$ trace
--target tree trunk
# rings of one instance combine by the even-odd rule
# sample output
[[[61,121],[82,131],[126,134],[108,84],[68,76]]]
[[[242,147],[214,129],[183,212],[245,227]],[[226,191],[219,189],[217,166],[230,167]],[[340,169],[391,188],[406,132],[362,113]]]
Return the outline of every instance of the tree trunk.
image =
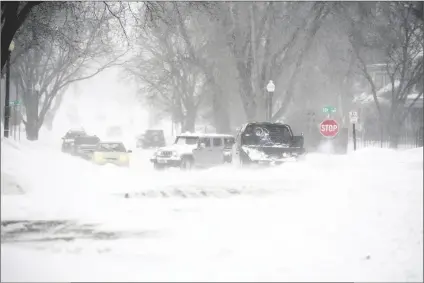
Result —
[[[61,105],[64,95],[64,94],[68,88],[69,87],[66,87],[63,89],[56,95],[54,103],[50,110],[48,110],[44,118],[43,124],[45,125],[47,129],[51,131],[53,127],[53,123],[55,116]]]
[[[239,77],[239,86],[241,98],[246,115],[248,121],[256,121],[257,108],[254,90],[252,89],[251,78],[251,65],[252,67],[251,61],[248,61],[246,65],[244,62],[238,61],[237,66]]]
[[[25,93],[25,95],[26,99],[24,100],[25,104],[26,114],[26,119],[25,128],[27,136],[27,139],[32,141],[34,140],[38,140],[38,133],[40,128],[39,121],[39,111],[38,107],[39,103],[38,94],[34,93]]]
[[[396,149],[398,148],[399,140],[401,133],[401,122],[394,118],[392,123],[389,126],[388,124],[389,136],[389,144],[390,148]]]
[[[231,130],[230,119],[227,111],[215,111],[214,109],[214,115],[215,121],[214,125],[216,129],[217,133],[221,133],[223,134],[227,133],[231,133]]]
[[[184,117],[184,120],[182,124],[182,132],[195,132],[195,128],[196,112],[194,109],[189,109],[188,108],[187,113]]]
[[[37,121],[32,120],[26,124],[25,127],[26,135],[28,140],[33,141],[34,141],[38,140],[39,134],[39,128],[36,122]]]
[[[226,102],[228,105],[228,101],[223,102],[222,92],[218,90],[215,90],[213,96],[213,103],[214,121],[214,125],[216,129],[217,133],[229,133],[231,132],[231,128],[230,119]]]
[[[390,148],[397,149],[398,147],[400,135],[400,132],[398,130],[394,130],[394,128],[392,132],[390,135]]]

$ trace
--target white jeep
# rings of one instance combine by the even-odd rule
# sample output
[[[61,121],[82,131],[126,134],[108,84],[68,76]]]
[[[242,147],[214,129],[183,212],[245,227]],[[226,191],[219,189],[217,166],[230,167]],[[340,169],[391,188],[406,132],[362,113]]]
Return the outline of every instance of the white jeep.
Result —
[[[159,170],[170,167],[179,167],[185,171],[194,167],[209,167],[231,162],[232,158],[231,157],[232,147],[236,139],[232,135],[218,134],[199,134],[186,133],[177,136],[173,145],[166,147],[159,148],[149,160],[154,164],[154,168]]]

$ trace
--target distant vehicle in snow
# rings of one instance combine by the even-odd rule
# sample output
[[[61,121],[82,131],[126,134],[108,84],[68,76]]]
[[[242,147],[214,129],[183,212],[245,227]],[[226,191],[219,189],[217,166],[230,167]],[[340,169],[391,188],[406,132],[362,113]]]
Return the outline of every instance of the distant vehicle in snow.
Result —
[[[141,135],[137,138],[136,145],[137,148],[144,148],[142,149],[153,148],[162,147],[166,145],[164,134],[163,130],[154,130],[151,129],[147,130]]]
[[[303,135],[298,136],[294,136],[291,128],[289,125],[280,123],[260,122],[253,123],[247,123],[240,129],[236,138],[236,142],[233,148],[233,162],[242,166],[250,164],[263,164],[267,165],[274,164],[282,164],[283,162],[295,160],[300,156],[305,155],[304,143],[304,139]]]
[[[70,129],[62,138],[62,144],[61,148],[62,152],[71,152],[72,149],[74,144],[75,138],[79,136],[83,136],[87,135],[87,134],[84,129]]]
[[[99,142],[93,152],[92,159],[93,162],[99,165],[103,165],[109,163],[114,164],[120,166],[129,167],[129,154],[133,151],[127,150],[122,142]]]
[[[73,155],[82,157],[88,159],[90,159],[100,140],[97,136],[93,135],[94,136],[86,135],[84,136],[80,136],[76,137],[73,146],[71,153]]]
[[[154,165],[154,169],[163,169],[169,167],[179,167],[183,170],[188,170],[194,167],[209,167],[223,164],[227,162],[231,162],[231,148],[235,140],[233,136],[221,134],[195,134],[185,133],[177,136],[173,145],[158,149],[150,160]]]

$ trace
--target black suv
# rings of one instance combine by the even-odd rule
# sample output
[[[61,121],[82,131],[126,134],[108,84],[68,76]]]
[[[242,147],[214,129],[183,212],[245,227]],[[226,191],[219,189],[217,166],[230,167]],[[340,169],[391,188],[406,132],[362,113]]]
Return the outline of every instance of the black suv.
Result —
[[[92,157],[93,153],[97,147],[97,146],[100,142],[100,138],[96,136],[84,135],[86,136],[82,136],[76,137],[73,145],[72,152],[71,150],[72,155],[78,156],[89,159]]]
[[[286,161],[295,160],[305,153],[304,144],[304,139],[303,135],[298,136],[294,136],[291,128],[289,125],[280,123],[260,122],[246,124],[240,129],[236,138],[236,142],[234,147],[232,156],[233,162],[240,164],[241,166],[249,164],[263,164],[267,165],[272,164],[280,164]]]
[[[74,144],[75,138],[81,136],[85,136],[87,135],[85,131],[82,129],[70,129],[62,138],[62,144],[61,148],[62,152],[67,152],[67,153],[71,152]]]

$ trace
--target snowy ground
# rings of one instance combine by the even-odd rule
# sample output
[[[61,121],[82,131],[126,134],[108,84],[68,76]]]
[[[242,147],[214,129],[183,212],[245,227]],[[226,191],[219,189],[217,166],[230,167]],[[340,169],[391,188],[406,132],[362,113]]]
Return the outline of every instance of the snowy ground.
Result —
[[[240,170],[230,166],[190,172],[171,171],[155,172],[147,160],[151,152],[134,151],[130,169],[107,166],[101,167],[61,153],[58,144],[2,141],[1,196],[2,241],[1,246],[1,281],[212,281],[216,280],[243,281],[423,281],[423,149],[397,151],[378,149],[366,149],[344,156],[318,154],[310,155],[305,162],[285,164],[279,167],[253,170]],[[126,192],[131,198],[123,197]]]

